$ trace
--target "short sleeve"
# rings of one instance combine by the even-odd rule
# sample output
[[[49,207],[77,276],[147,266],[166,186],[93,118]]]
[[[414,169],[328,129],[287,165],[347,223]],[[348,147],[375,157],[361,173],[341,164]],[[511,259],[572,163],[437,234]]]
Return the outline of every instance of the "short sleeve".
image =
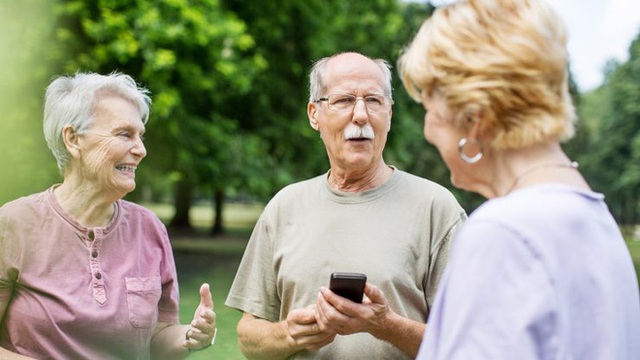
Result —
[[[277,289],[275,273],[272,262],[272,247],[266,213],[262,213],[249,240],[235,278],[225,303],[228,306],[270,321],[278,321],[281,301]]]
[[[435,240],[431,247],[430,254],[429,270],[427,280],[424,286],[426,290],[425,296],[429,309],[431,309],[437,290],[439,284],[449,259],[450,247],[455,233],[462,223],[466,218],[464,211],[460,210],[461,211],[455,215],[458,215],[453,224],[440,239],[433,239]]]

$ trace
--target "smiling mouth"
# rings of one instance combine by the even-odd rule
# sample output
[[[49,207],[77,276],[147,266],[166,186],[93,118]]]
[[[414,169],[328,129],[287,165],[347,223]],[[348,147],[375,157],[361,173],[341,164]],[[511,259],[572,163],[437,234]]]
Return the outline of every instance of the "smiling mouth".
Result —
[[[135,172],[137,168],[136,166],[124,165],[118,165],[117,164],[116,169],[123,172],[131,173],[135,173]]]

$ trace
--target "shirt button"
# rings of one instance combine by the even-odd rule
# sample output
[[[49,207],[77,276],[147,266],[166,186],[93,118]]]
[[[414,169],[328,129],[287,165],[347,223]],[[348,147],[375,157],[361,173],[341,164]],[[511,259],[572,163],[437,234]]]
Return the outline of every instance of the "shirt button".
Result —
[[[97,251],[93,251],[91,255],[93,258],[97,258],[98,256],[98,255]]]
[[[88,234],[89,239],[93,241],[95,238],[95,234],[93,230],[90,230]]]
[[[102,277],[101,273],[100,272],[96,272],[98,273],[95,273],[95,278],[97,279],[101,279]]]

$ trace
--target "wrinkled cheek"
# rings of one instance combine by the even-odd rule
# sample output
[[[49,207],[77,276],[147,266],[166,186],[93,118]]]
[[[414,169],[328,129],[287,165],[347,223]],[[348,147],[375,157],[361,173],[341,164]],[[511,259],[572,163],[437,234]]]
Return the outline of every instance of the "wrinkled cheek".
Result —
[[[84,162],[85,175],[90,178],[97,178],[101,182],[108,182],[108,176],[113,170],[113,164],[108,161],[109,155],[109,146],[101,146],[94,149],[86,158]]]

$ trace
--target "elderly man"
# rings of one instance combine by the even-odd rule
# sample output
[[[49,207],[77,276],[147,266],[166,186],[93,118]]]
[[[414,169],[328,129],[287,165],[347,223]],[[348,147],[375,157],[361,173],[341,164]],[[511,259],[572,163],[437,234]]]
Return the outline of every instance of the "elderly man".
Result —
[[[384,60],[373,60],[358,53],[342,53],[316,62],[310,74],[310,100],[307,107],[310,126],[319,132],[327,150],[331,169],[326,174],[285,187],[269,202],[255,227],[226,302],[230,306],[244,312],[237,328],[241,350],[250,359],[408,359],[416,356],[425,328],[425,324],[438,281],[446,262],[450,240],[456,228],[467,216],[449,191],[434,183],[409,174],[386,164],[382,155],[391,124],[392,108],[390,68]],[[331,272],[363,272],[368,276],[363,303],[355,303],[332,292],[327,287]]]

